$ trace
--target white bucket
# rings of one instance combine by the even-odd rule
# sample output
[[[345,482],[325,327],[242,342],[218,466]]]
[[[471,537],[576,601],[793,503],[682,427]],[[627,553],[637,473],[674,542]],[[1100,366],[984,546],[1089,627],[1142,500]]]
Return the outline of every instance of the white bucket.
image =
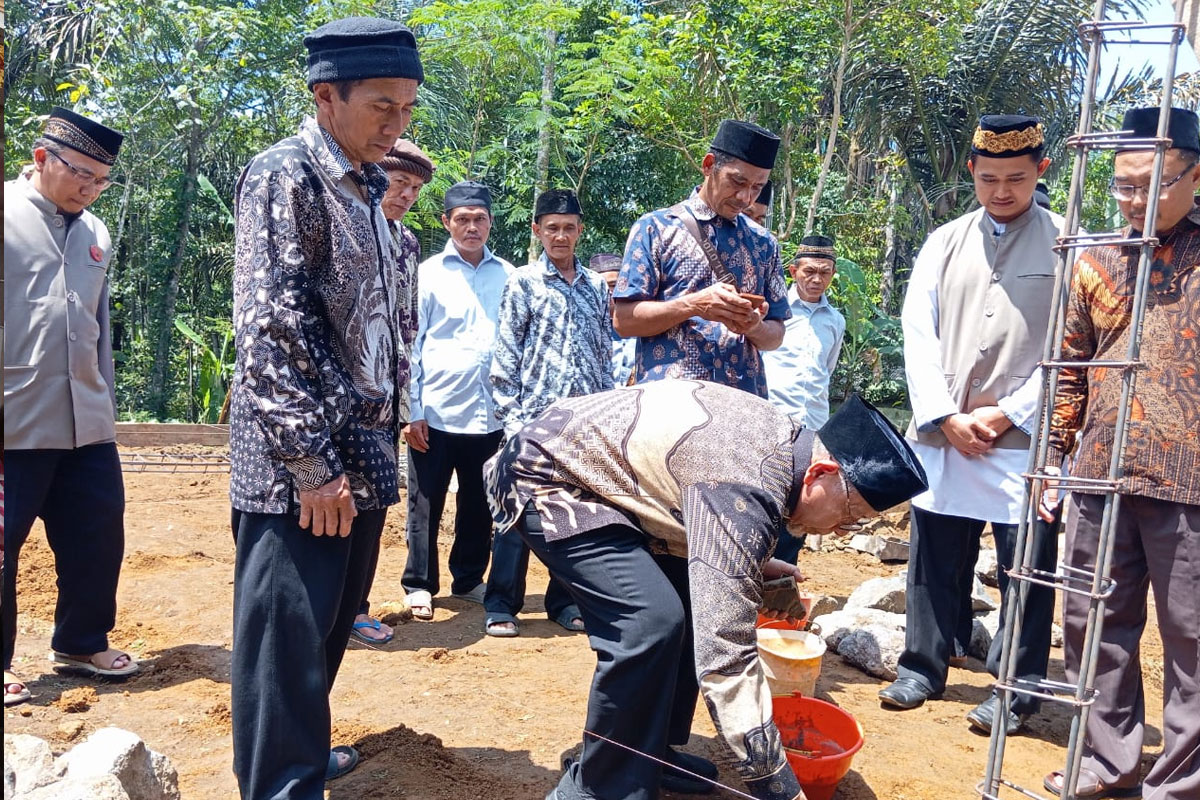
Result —
[[[758,651],[762,665],[773,695],[789,695],[796,691],[809,698],[814,695],[816,682],[821,668],[821,659],[827,647],[822,638],[810,632],[782,629],[756,628]]]

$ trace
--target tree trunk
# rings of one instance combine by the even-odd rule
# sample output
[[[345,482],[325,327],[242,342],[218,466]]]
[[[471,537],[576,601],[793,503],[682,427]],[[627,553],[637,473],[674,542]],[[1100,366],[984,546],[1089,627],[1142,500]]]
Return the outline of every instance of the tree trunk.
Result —
[[[816,186],[810,201],[803,235],[808,236],[812,231],[819,203],[830,169],[835,150],[837,137],[841,119],[841,95],[849,46],[853,28],[853,0],[846,0],[843,34],[838,63],[834,77],[833,96],[833,106],[831,115],[829,135]]]
[[[536,173],[534,193],[534,203],[539,194],[546,189],[549,181],[549,171],[550,153],[552,142],[551,119],[556,67],[557,31],[547,30],[545,34],[546,53],[542,79],[541,102],[541,109],[543,117],[538,136],[538,148],[536,160]],[[539,252],[539,243],[537,237],[531,231],[528,252],[528,260],[533,263]]]
[[[895,288],[895,267],[898,255],[898,240],[896,228],[896,210],[899,200],[899,183],[895,175],[889,174],[887,179],[889,186],[888,216],[885,231],[885,249],[880,278],[880,306],[885,313],[892,314],[893,298]]]
[[[157,322],[155,353],[148,391],[148,405],[157,419],[165,418],[167,411],[167,386],[171,357],[171,346],[174,330],[174,318],[180,283],[180,276],[187,250],[191,215],[195,200],[199,167],[199,155],[203,139],[197,120],[193,120],[188,144],[186,168],[180,195],[179,218],[176,232],[174,248],[165,278],[160,302]]]

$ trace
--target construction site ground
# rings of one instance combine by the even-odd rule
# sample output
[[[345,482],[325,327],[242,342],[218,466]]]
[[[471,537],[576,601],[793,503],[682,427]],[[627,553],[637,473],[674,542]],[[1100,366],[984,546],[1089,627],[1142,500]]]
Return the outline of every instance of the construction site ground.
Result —
[[[35,733],[63,751],[95,729],[112,725],[133,731],[176,764],[184,798],[236,799],[230,724],[230,655],[234,549],[230,531],[226,474],[127,473],[127,542],[113,645],[130,651],[142,662],[141,674],[122,683],[100,683],[53,671],[46,657],[56,595],[53,560],[39,525],[22,552],[18,586],[20,611],[15,668],[35,694],[31,703],[5,710],[5,733]],[[436,598],[435,621],[398,623],[394,641],[378,649],[351,644],[331,698],[334,744],[354,744],[364,759],[355,772],[327,786],[330,799],[409,798],[416,800],[531,800],[544,797],[559,778],[561,758],[579,748],[593,658],[585,636],[570,634],[546,619],[540,608],[547,571],[534,560],[520,638],[498,639],[483,636],[481,607],[443,596]],[[976,659],[951,672],[945,698],[906,713],[882,709],[875,694],[884,684],[827,653],[816,694],[852,712],[865,730],[865,744],[835,796],[840,800],[942,800],[972,797],[985,768],[989,739],[969,730],[964,715],[987,695],[990,676]],[[1062,767],[1070,717],[1056,705],[1030,721],[1026,734],[1009,739],[1004,777],[1040,790],[1043,774]],[[904,565],[885,565],[867,554],[828,550],[800,555],[809,591],[845,597],[866,578],[896,573]],[[401,577],[406,556],[403,503],[390,512],[372,598],[376,604],[402,600]],[[1151,613],[1141,655],[1146,683],[1147,759],[1161,747],[1162,651]],[[696,715],[690,749],[719,763],[722,781],[743,790],[701,702]],[[449,586],[444,560],[452,532],[452,502],[442,534],[443,587]],[[1062,678],[1062,650],[1051,654],[1051,676]]]

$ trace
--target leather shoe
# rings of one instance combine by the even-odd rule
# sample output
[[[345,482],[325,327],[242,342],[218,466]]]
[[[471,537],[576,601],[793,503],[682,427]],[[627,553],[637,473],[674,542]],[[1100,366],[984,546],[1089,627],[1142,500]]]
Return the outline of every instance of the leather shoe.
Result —
[[[984,733],[991,734],[993,724],[1000,707],[1000,699],[997,694],[993,694],[966,715],[966,717],[972,728]],[[1014,713],[1010,707],[1005,715],[1006,727],[1006,735],[1012,735],[1020,731],[1027,716]]]
[[[671,767],[664,767],[661,775],[660,784],[662,789],[683,794],[710,794],[714,788],[713,784]],[[688,772],[714,780],[718,777],[718,768],[709,760],[668,747],[663,757],[666,762]]]
[[[904,677],[896,680],[889,686],[879,691],[878,695],[883,705],[904,710],[914,709],[920,706],[928,699],[941,699],[942,693],[933,693],[926,689],[923,685],[913,678]]]

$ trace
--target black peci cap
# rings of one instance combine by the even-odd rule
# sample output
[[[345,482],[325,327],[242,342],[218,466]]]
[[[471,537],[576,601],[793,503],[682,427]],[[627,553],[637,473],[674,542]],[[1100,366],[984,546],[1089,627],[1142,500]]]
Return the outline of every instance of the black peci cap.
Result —
[[[405,78],[423,82],[424,76],[413,32],[403,24],[386,19],[366,17],[348,17],[329,22],[305,36],[303,42],[307,50],[308,84],[310,90],[315,84],[378,78]]]
[[[727,119],[722,122],[710,146],[711,150],[721,152],[760,168],[772,169],[775,161],[780,143],[779,137],[764,128],[749,122]]]
[[[55,106],[43,126],[42,137],[110,166],[114,164],[123,141],[123,134],[68,109]]]
[[[491,197],[487,185],[474,181],[465,181],[452,185],[446,192],[444,200],[444,210],[448,212],[455,208],[467,206],[480,206],[491,210]]]
[[[582,215],[582,211],[577,197],[573,191],[565,189],[550,189],[541,193],[535,201],[534,221],[537,222],[544,214],[557,214]]]
[[[818,437],[840,465],[846,477],[873,509],[882,512],[928,489],[927,477],[924,470],[910,446],[891,424],[873,405],[854,393],[817,432]]]
[[[1169,118],[1167,135],[1172,141],[1172,147],[1196,151],[1200,151],[1200,122],[1196,113],[1188,109],[1172,107]],[[1152,107],[1130,109],[1125,113],[1122,125],[1122,130],[1132,131],[1131,138],[1152,138],[1157,136],[1160,108],[1156,106]]]
[[[972,154],[994,158],[1008,158],[1032,154],[1044,147],[1044,130],[1040,121],[1035,117],[1017,114],[994,114],[982,116],[972,140]]]

